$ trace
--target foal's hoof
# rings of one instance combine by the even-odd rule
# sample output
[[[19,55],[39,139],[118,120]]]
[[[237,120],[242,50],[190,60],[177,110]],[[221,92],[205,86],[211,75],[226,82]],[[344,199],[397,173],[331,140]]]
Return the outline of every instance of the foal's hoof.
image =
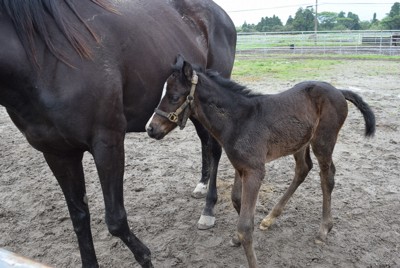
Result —
[[[260,229],[264,231],[269,229],[271,225],[275,222],[275,218],[271,218],[267,216],[267,217],[263,219],[259,227]]]
[[[204,183],[199,183],[194,190],[191,195],[194,198],[198,199],[203,198],[207,195],[208,189],[207,185],[203,184]]]
[[[319,231],[315,239],[315,244],[320,245],[325,245],[326,243],[329,232],[332,230],[333,226],[333,222],[331,220],[330,222],[323,224],[321,224]]]
[[[197,224],[199,230],[206,230],[211,228],[214,227],[215,223],[215,218],[216,217],[212,216],[201,215],[201,216],[198,222],[198,226]]]
[[[320,245],[321,245],[321,246],[326,244],[327,236],[328,235],[324,235],[318,234],[315,239],[315,241],[314,239],[315,244]]]
[[[240,247],[241,245],[241,244],[240,240],[236,237],[232,237],[231,241],[230,242],[230,246],[235,247]]]

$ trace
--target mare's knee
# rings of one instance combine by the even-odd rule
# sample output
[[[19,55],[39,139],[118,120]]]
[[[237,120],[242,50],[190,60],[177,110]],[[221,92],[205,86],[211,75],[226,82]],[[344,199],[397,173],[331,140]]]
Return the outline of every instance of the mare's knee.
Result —
[[[86,229],[89,224],[90,227],[90,215],[88,211],[84,211],[75,213],[72,214],[71,212],[71,219],[73,224],[74,232],[78,235],[87,231]]]
[[[106,216],[106,223],[109,231],[111,235],[118,237],[120,237],[124,235],[128,230],[129,233],[129,227],[127,223],[127,218],[126,213],[122,213],[121,215],[110,217],[112,216]]]

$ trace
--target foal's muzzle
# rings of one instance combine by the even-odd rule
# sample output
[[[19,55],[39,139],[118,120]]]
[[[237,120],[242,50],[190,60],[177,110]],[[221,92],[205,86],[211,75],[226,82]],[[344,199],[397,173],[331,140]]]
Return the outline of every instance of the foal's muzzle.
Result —
[[[160,129],[156,127],[152,124],[149,124],[146,129],[147,134],[150,135],[148,136],[157,140],[160,140],[165,137],[166,133],[166,132],[158,130]]]

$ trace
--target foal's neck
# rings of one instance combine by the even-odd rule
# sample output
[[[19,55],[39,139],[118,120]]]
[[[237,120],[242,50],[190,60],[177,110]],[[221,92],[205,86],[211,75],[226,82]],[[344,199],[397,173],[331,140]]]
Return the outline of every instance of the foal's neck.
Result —
[[[203,80],[196,90],[195,111],[194,117],[218,140],[225,132],[230,131],[234,128],[240,126],[236,126],[241,120],[238,118],[244,113],[248,113],[252,106],[249,98],[231,90],[228,88],[224,88],[208,78]]]

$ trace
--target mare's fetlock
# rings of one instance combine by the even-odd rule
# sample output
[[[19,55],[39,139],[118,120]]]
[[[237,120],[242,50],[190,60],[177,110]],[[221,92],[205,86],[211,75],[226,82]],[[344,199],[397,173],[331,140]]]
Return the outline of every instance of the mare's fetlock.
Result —
[[[200,183],[199,183],[194,190],[191,195],[194,198],[198,199],[202,198],[206,196],[208,191],[208,186],[206,184]]]

